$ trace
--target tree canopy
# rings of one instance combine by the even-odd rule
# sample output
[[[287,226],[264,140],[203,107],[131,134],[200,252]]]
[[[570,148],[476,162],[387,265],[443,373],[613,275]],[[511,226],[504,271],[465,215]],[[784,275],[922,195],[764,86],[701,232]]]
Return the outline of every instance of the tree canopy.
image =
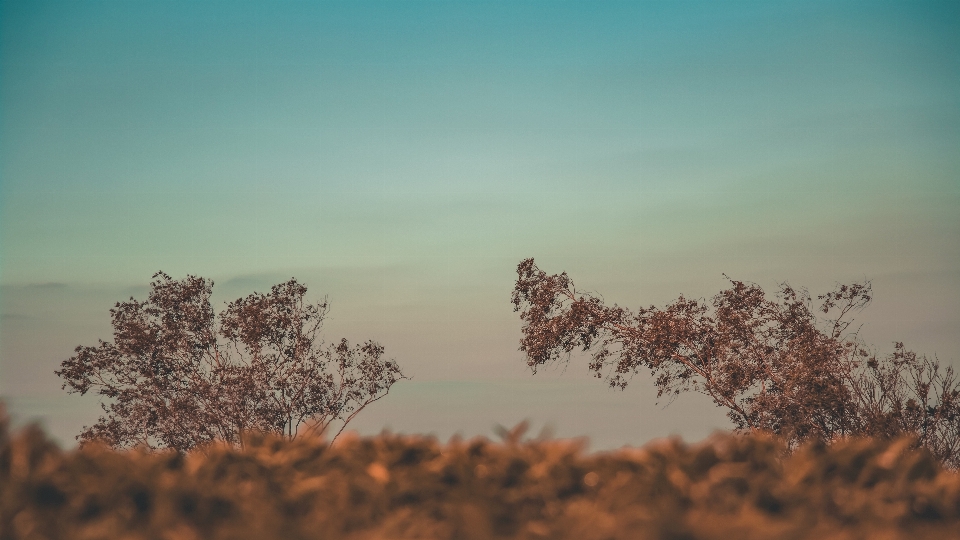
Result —
[[[568,359],[574,349],[592,353],[588,368],[599,378],[605,378],[611,387],[623,389],[634,375],[645,370],[653,375],[659,398],[693,390],[706,395],[727,412],[738,431],[769,431],[784,436],[792,446],[809,439],[826,441],[857,435],[892,437],[909,433],[949,467],[960,468],[960,385],[951,366],[942,370],[938,361],[909,351],[899,341],[890,355],[878,357],[851,327],[853,315],[872,301],[870,282],[841,285],[817,298],[817,306],[808,292],[783,283],[772,299],[758,285],[730,279],[731,286],[709,300],[680,298],[663,308],[651,307],[634,310],[607,304],[596,295],[578,291],[566,273],[550,275],[539,269],[532,258],[518,264],[518,279],[511,299],[524,324],[520,347],[534,373],[541,366]]]
[[[345,338],[333,343],[324,343],[319,334],[330,307],[325,300],[314,304],[305,300],[307,288],[293,279],[272,287],[269,293],[255,293],[228,303],[218,316],[210,303],[213,281],[193,275],[178,281],[161,272],[154,275],[148,300],[119,302],[110,311],[114,333],[113,340],[93,346],[77,346],[74,356],[63,362],[56,374],[65,380],[63,387],[72,393],[99,393],[104,414],[77,437],[83,443],[99,439],[115,447],[169,447],[184,451],[214,440],[242,446],[244,431],[253,430],[272,432],[291,439],[303,432],[322,432],[337,423],[340,427],[338,434],[363,408],[386,395],[393,384],[404,377],[396,361],[384,359],[384,348],[374,340],[352,346]]]

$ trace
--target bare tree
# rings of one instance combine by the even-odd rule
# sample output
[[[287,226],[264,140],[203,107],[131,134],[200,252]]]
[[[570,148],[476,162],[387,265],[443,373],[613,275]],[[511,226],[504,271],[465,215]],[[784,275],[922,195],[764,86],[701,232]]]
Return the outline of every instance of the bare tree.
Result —
[[[709,301],[680,297],[663,309],[652,306],[634,311],[615,305],[609,306],[598,296],[578,291],[566,273],[547,275],[529,258],[518,264],[518,279],[511,299],[524,324],[520,347],[534,373],[541,366],[568,359],[574,349],[592,353],[589,370],[615,388],[624,389],[632,376],[646,369],[654,376],[659,397],[693,390],[708,396],[728,413],[737,430],[764,430],[784,436],[791,446],[810,439],[829,441],[841,437],[859,435],[891,437],[910,433],[949,467],[960,468],[960,386],[951,367],[941,370],[938,361],[905,350],[900,342],[891,356],[877,357],[851,328],[852,316],[872,301],[870,282],[839,286],[833,291],[818,297],[820,305],[815,311],[810,293],[782,283],[774,299],[769,299],[759,286],[735,280]]]
[[[319,334],[329,308],[326,300],[312,304],[304,300],[307,288],[294,279],[275,286],[267,294],[255,293],[230,303],[217,317],[210,302],[213,281],[193,276],[178,281],[161,272],[154,275],[147,301],[118,302],[111,311],[114,339],[94,347],[79,346],[55,373],[65,380],[63,387],[72,393],[99,393],[104,416],[77,437],[82,443],[97,439],[116,447],[170,447],[184,451],[213,440],[242,446],[245,430],[270,431],[291,439],[301,433],[324,431],[336,422],[340,427],[334,438],[364,407],[386,395],[393,384],[404,377],[397,363],[383,358],[384,348],[372,340],[352,347],[345,339],[325,345]]]

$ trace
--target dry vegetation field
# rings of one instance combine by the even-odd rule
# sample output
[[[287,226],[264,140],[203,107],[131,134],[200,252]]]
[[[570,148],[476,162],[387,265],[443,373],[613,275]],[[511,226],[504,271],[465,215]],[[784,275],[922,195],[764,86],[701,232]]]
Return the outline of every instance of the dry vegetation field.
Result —
[[[906,451],[906,441],[850,440],[827,448],[807,446],[785,458],[776,442],[760,436],[717,436],[694,446],[674,440],[656,442],[643,448],[586,454],[581,442],[557,440],[453,440],[443,445],[433,438],[385,434],[369,438],[345,437],[332,446],[315,437],[287,442],[272,437],[251,437],[243,451],[215,445],[186,455],[169,452],[119,452],[95,446],[63,453],[35,427],[11,434],[4,419],[0,428],[0,538],[6,539],[448,539],[527,538],[589,539],[912,538],[960,538],[960,475],[943,470],[927,453]]]

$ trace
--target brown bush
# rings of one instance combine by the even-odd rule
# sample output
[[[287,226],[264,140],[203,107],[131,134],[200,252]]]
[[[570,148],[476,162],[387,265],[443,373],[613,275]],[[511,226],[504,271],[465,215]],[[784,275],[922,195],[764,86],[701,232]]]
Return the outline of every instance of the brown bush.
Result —
[[[307,539],[458,538],[565,539],[670,538],[675,539],[794,538],[947,538],[960,532],[960,475],[944,470],[928,452],[908,450],[909,441],[844,440],[829,446],[806,446],[787,456],[775,439],[752,435],[717,435],[695,446],[669,439],[638,448],[588,455],[580,441],[544,440],[452,440],[446,445],[428,437],[385,434],[370,438],[345,437],[332,446],[317,437],[287,441],[274,436],[254,436],[245,450],[213,445],[185,454],[173,452],[117,451],[94,445],[68,452],[61,451],[35,427],[10,435],[4,420],[0,424],[0,539]]]
[[[727,278],[732,285],[709,300],[680,297],[662,309],[654,306],[634,310],[607,303],[598,295],[579,291],[566,273],[547,275],[530,258],[519,263],[512,301],[523,323],[520,346],[533,373],[543,366],[568,361],[575,350],[593,353],[587,368],[614,388],[624,389],[635,374],[648,371],[654,380],[658,398],[693,391],[704,395],[725,410],[739,432],[772,432],[784,439],[791,448],[816,441],[831,442],[852,437],[911,438],[913,446],[926,448],[947,468],[960,471],[960,380],[951,365],[942,370],[938,359],[916,354],[897,341],[891,354],[881,357],[860,338],[859,327],[852,327],[854,314],[872,302],[871,282],[838,285],[833,291],[818,296],[818,307],[809,292],[782,282],[776,294],[770,296],[758,285]]]

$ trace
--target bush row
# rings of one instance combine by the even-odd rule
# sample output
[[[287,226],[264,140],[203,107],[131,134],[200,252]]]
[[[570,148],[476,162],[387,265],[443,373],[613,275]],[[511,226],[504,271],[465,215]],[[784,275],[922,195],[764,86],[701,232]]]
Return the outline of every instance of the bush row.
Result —
[[[564,539],[937,538],[960,537],[960,474],[943,470],[928,453],[909,450],[909,441],[847,440],[828,446],[806,446],[787,456],[776,440],[762,436],[717,435],[697,445],[670,440],[604,453],[586,453],[581,440],[452,440],[445,445],[430,437],[391,435],[340,438],[332,447],[319,437],[290,441],[250,434],[243,450],[214,445],[184,455],[173,452],[115,451],[95,444],[70,452],[62,451],[34,426],[11,435],[6,420],[0,422],[0,539],[378,539],[389,538],[446,539]]]

